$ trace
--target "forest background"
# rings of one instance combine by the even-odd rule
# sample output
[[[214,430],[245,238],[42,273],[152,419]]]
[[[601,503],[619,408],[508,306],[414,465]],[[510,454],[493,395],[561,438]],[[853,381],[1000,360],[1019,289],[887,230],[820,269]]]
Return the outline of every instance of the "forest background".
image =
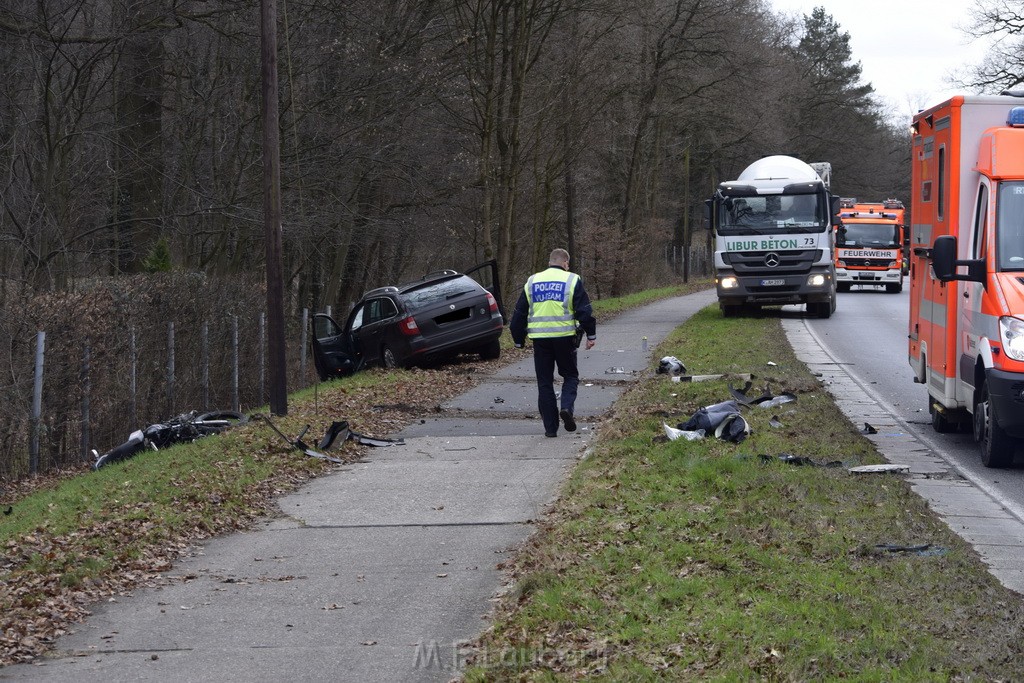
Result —
[[[593,297],[612,296],[709,272],[709,233],[701,228],[702,205],[719,181],[734,178],[751,160],[775,152],[833,164],[833,192],[866,200],[909,197],[908,126],[892,122],[863,81],[846,34],[822,8],[803,18],[784,17],[757,0],[279,0],[279,82],[283,231],[290,365],[297,364],[301,311],[345,310],[365,289],[496,258],[506,300],[556,245],[568,248]],[[265,308],[258,3],[229,0],[7,0],[0,10],[0,349],[0,397],[10,409],[0,436],[0,478],[24,474],[26,436],[33,428],[43,434],[42,468],[87,460],[88,433],[107,448],[138,426],[125,423],[125,358],[141,357],[134,418],[152,421],[189,407],[200,407],[185,375],[195,375],[199,328],[213,326],[204,343],[224,350],[232,320],[242,318],[243,408],[261,404],[254,362],[264,353],[256,319]],[[29,424],[33,362],[38,330],[48,331],[43,425]],[[176,394],[166,390],[166,369],[176,356],[183,371]],[[227,369],[214,367],[213,386],[224,386]],[[309,382],[293,368],[290,383]],[[168,336],[167,323],[177,322],[178,337]]]

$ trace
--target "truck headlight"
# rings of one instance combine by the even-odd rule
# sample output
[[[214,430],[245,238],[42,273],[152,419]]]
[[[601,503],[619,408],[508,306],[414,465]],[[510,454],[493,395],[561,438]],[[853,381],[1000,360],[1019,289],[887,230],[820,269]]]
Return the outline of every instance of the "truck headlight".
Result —
[[[808,277],[807,284],[810,286],[823,286],[826,281],[826,276],[822,274],[813,274]]]
[[[999,330],[1004,352],[1012,359],[1020,361],[1024,361],[1024,320],[1014,317],[1004,316],[999,319]]]
[[[738,281],[736,277],[732,276],[727,276],[720,279],[719,282],[720,286],[724,289],[733,289],[738,287]]]
[[[846,266],[845,261],[841,260],[840,260],[838,261],[837,262],[837,267],[845,268]]]

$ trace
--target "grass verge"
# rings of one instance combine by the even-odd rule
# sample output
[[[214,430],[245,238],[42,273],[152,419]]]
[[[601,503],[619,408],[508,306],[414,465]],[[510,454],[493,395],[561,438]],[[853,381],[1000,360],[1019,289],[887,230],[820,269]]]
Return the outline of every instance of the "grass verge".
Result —
[[[693,374],[754,372],[754,387],[796,393],[798,401],[770,410],[745,410],[752,432],[745,442],[666,440],[661,423],[677,426],[701,407],[730,398],[727,381],[672,383],[663,375],[643,380],[617,403],[614,416],[602,425],[600,440],[567,482],[557,510],[508,568],[515,582],[470,660],[467,681],[634,680],[834,680],[1013,680],[1024,669],[1022,597],[1002,587],[987,571],[973,550],[945,526],[899,475],[852,475],[843,467],[793,466],[777,459],[782,454],[805,456],[821,463],[867,464],[881,461],[870,442],[862,438],[792,352],[776,318],[725,319],[711,307],[680,327],[653,355],[676,355]],[[888,553],[877,546],[926,544],[935,554]]]

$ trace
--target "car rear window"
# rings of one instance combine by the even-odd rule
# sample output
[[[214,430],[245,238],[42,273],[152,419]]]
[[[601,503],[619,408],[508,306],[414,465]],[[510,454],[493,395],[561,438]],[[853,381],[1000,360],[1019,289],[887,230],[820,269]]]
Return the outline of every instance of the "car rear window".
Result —
[[[468,277],[463,276],[454,279],[428,284],[410,291],[406,291],[403,295],[410,312],[441,302],[457,299],[467,294],[478,294],[484,290],[475,281]]]

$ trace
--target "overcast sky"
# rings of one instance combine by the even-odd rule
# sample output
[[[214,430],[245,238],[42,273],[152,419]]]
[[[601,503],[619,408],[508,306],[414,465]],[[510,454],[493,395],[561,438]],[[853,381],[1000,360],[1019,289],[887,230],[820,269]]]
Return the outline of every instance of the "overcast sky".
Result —
[[[816,6],[823,6],[843,30],[849,33],[853,59],[861,63],[864,80],[871,83],[880,99],[893,110],[897,117],[909,121],[913,112],[939,103],[950,96],[966,92],[950,85],[944,80],[950,73],[967,65],[981,62],[986,46],[979,41],[972,43],[955,27],[968,24],[969,18],[965,9],[972,4],[969,0],[943,0],[928,4],[896,0],[768,0],[779,11],[808,16]]]

